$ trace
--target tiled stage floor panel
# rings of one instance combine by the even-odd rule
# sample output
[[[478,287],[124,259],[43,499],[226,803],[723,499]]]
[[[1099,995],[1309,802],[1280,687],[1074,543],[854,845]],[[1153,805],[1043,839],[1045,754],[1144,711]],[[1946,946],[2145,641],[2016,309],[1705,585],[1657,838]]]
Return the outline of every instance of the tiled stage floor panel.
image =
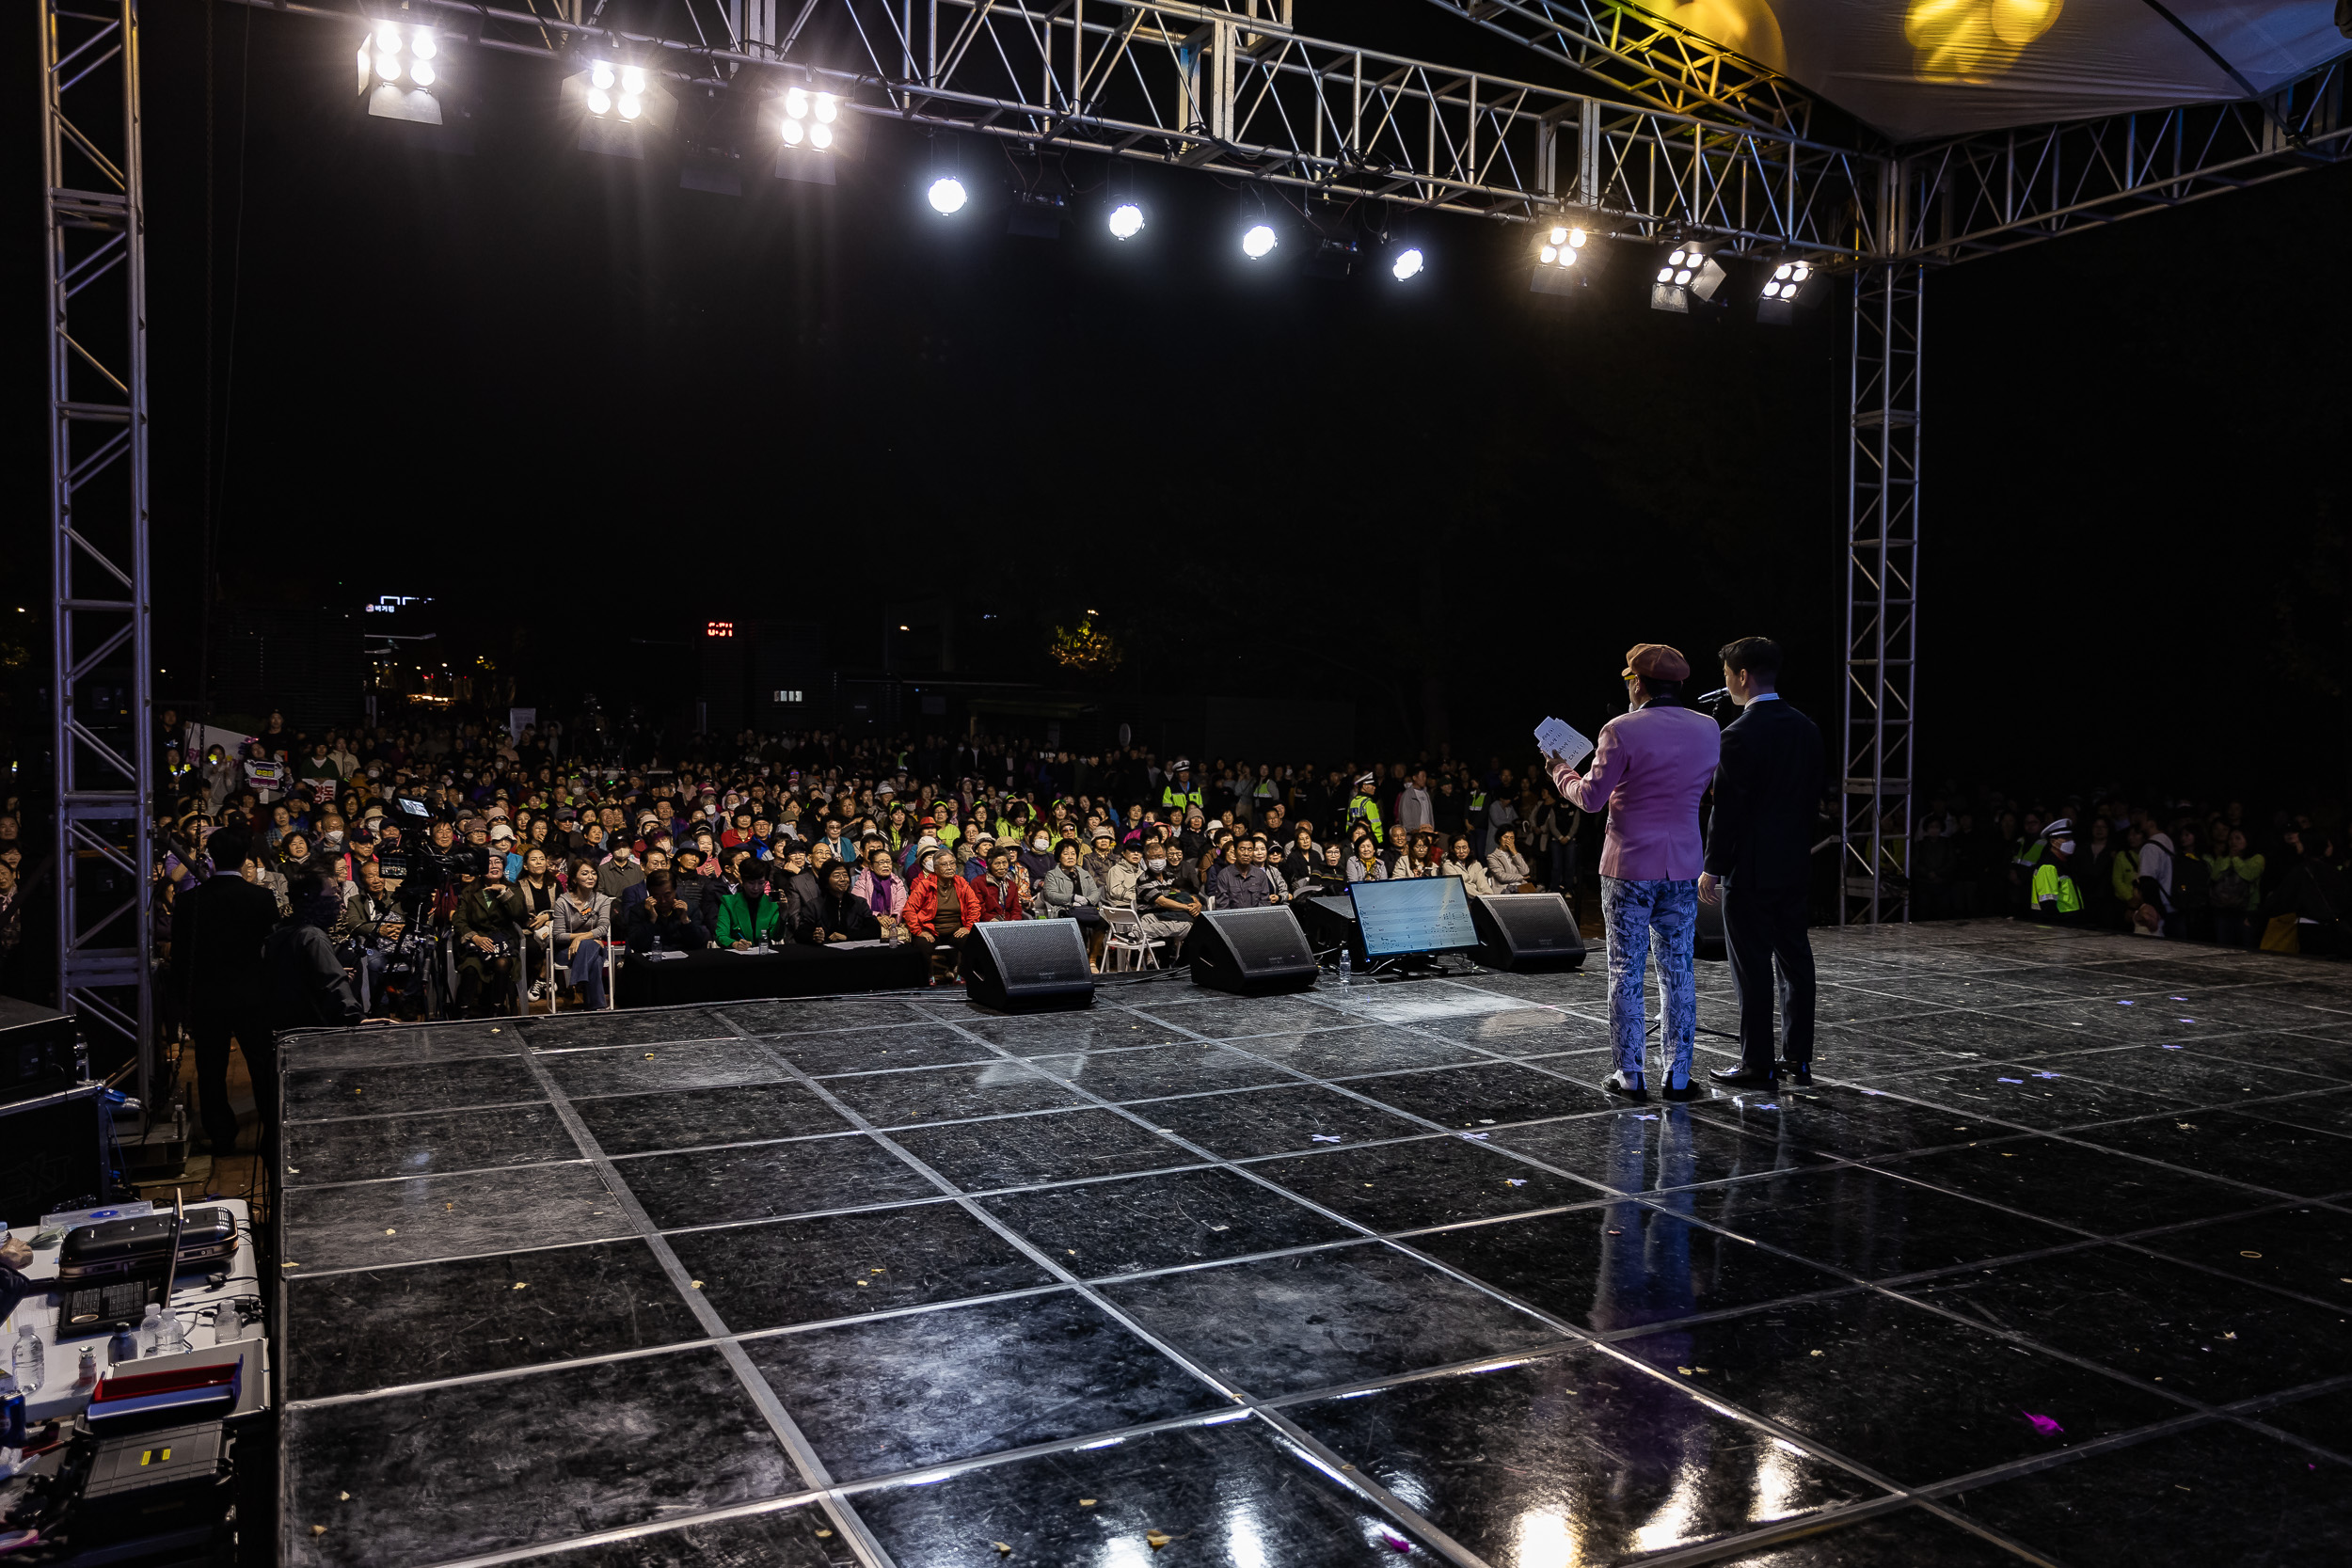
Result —
[[[2336,966],[1985,923],[1815,931],[1824,982],[1816,1086],[1629,1106],[1610,1099],[1605,973],[1489,974],[1249,1000],[1197,991],[1182,974],[1104,986],[1087,1012],[998,1018],[941,991],[305,1034],[287,1042],[280,1560],[293,1568],[431,1568],[485,1556],[559,1568],[1340,1568],[1412,1561],[1565,1568],[1685,1552],[1750,1568],[2298,1565],[2352,1558],[2352,984]],[[1734,1017],[1728,973],[1701,965],[1703,1029]],[[1729,1061],[1734,1041],[1705,1033],[1702,1063]]]

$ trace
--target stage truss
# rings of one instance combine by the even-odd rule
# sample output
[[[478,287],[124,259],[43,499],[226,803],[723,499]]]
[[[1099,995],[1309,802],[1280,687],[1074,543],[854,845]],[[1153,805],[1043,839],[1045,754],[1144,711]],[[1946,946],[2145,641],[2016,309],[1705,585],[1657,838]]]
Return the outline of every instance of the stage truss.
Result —
[[[56,715],[52,764],[59,1006],[76,1015],[101,1070],[135,1058],[142,1104],[148,1103],[154,1027],[149,812],[153,775],[148,530],[148,429],[137,0],[39,0],[40,27],[51,525],[50,625]]]
[[[2343,155],[2341,58],[2257,102],[2190,106],[1889,148],[1839,125],[1798,85],[1641,10],[1598,0],[1428,0],[1523,52],[1525,71],[1499,74],[1299,32],[1281,0],[681,0],[673,37],[621,28],[602,0],[537,0],[536,8],[408,0],[404,18],[436,23],[451,47],[537,56],[575,71],[590,57],[624,57],[713,97],[774,93],[794,83],[838,91],[861,116],[1050,150],[1153,163],[1249,182],[1309,214],[1365,202],[1514,222],[1578,221],[1616,244],[1708,238],[1737,258],[1802,257],[1844,278],[1851,301],[1847,664],[1842,735],[1841,920],[1904,918],[1915,712],[1921,298],[1927,271],[2286,176]],[[145,800],[153,791],[146,546],[147,433],[136,83],[137,0],[41,0],[50,307],[59,970],[64,1004],[106,1029],[152,1040]],[[360,32],[381,7],[238,0]],[[82,322],[108,315],[122,340],[87,336]]]

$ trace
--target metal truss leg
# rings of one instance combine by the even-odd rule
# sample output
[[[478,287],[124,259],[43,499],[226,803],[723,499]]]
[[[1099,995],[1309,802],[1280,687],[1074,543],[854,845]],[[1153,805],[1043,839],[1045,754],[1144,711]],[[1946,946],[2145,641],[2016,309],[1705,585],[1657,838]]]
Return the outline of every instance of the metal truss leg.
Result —
[[[152,1107],[155,1027],[149,802],[154,771],[150,632],[148,429],[137,0],[37,0],[41,49],[51,497],[53,675],[56,707],[53,756],[60,1007],[76,1015],[101,1072],[135,1058],[141,1101]]]
[[[1919,421],[1924,268],[1913,262],[1868,267],[1853,277],[1850,388],[1851,440],[1847,527],[1847,666],[1842,725],[1841,925],[1908,920],[1915,752]]]

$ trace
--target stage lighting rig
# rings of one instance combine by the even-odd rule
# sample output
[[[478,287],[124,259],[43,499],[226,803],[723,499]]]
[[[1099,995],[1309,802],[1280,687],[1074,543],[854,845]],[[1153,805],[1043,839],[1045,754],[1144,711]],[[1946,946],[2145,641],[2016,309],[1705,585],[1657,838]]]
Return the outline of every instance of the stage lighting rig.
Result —
[[[1537,230],[1531,283],[1532,292],[1567,295],[1587,288],[1606,264],[1606,248],[1594,241],[1592,230],[1581,222],[1573,218]]]
[[[1812,263],[1799,259],[1778,262],[1763,285],[1758,301],[1757,320],[1765,325],[1790,325],[1797,307],[1817,305],[1823,293],[1820,270]]]
[[[565,106],[580,115],[581,121],[580,144],[583,150],[642,158],[645,133],[666,134],[675,127],[678,103],[655,73],[635,63],[595,56],[584,69],[564,79],[562,97]]]
[[[1710,306],[1728,275],[1698,241],[1677,242],[1654,277],[1651,288],[1651,308],[1684,315],[1692,312],[1693,302]]]
[[[368,101],[368,114],[376,117],[436,125],[443,122],[440,99],[433,89],[441,83],[445,65],[438,37],[431,25],[387,19],[373,23],[357,49],[358,92]]]
[[[804,83],[791,83],[762,100],[758,115],[762,131],[775,149],[774,172],[778,178],[829,185],[834,183],[836,158],[857,159],[863,150],[858,119],[842,95]]]

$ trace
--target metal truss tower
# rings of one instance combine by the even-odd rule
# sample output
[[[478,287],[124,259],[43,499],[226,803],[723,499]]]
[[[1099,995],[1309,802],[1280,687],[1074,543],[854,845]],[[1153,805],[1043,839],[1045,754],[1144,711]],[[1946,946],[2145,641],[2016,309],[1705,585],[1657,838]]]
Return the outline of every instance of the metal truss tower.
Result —
[[[153,768],[150,631],[148,397],[140,127],[138,0],[37,0],[41,52],[51,528],[50,601],[56,721],[53,755],[59,1006],[76,1015],[102,1069],[136,1057],[142,1103],[151,1103],[150,1059],[154,1035],[148,795]]]
[[[1840,924],[1872,924],[1909,917],[1908,872],[1914,772],[1924,266],[1916,261],[1865,267],[1851,280],[1848,514],[1846,521],[1846,659],[1841,728]]]

